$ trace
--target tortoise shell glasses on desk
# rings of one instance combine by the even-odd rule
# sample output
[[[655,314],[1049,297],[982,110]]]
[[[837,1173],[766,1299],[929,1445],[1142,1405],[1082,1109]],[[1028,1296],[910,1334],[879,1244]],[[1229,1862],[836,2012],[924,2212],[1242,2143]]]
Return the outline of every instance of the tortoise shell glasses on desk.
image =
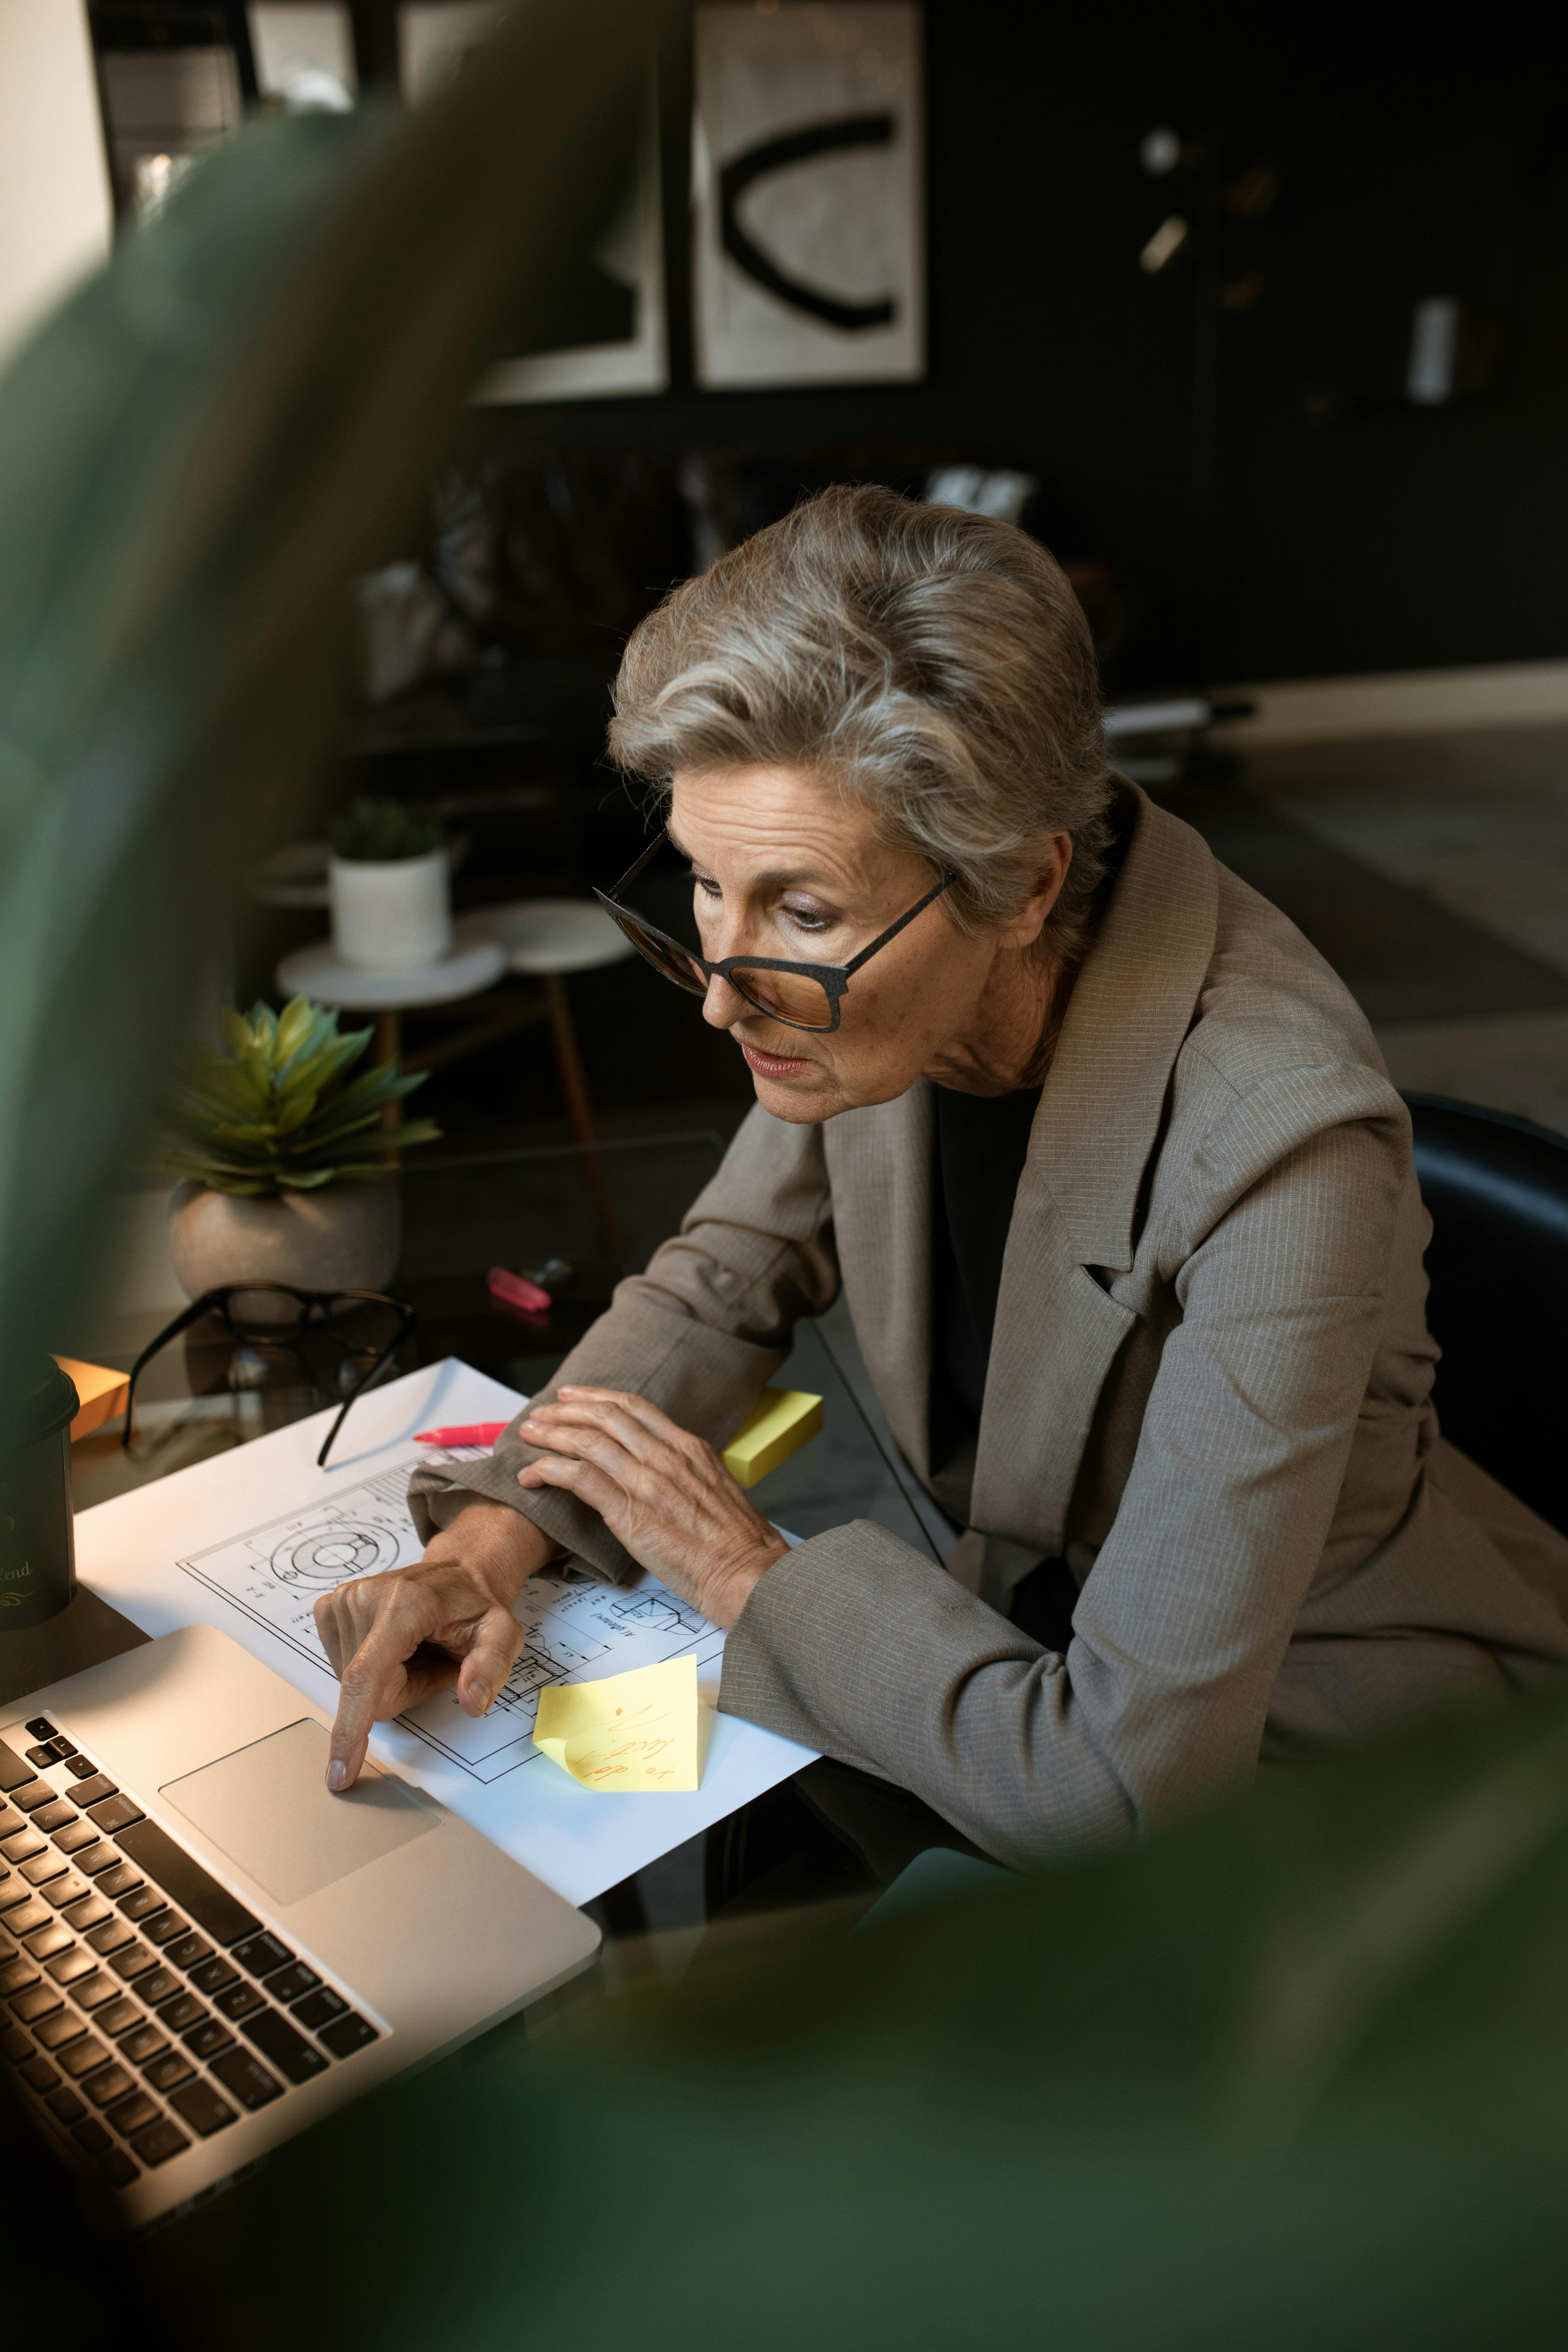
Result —
[[[250,1282],[229,1285],[205,1292],[164,1328],[137,1358],[129,1375],[121,1446],[128,1450],[132,1444],[135,1388],[140,1374],[163,1348],[209,1313],[216,1313],[236,1342],[255,1349],[276,1348],[298,1354],[320,1337],[339,1350],[339,1388],[344,1399],[316,1458],[323,1467],[353,1403],[378,1377],[416,1325],[416,1309],[385,1295],[364,1291],[316,1292],[277,1282]]]
[[[749,1003],[784,1025],[806,1031],[833,1032],[838,1028],[841,1004],[852,977],[959,878],[955,869],[949,869],[931,890],[846,964],[836,965],[744,955],[711,961],[684,946],[620,903],[622,894],[636,881],[668,837],[664,830],[608,893],[594,892],[631,944],[663,976],[688,992],[704,996],[712,977],[721,976]]]

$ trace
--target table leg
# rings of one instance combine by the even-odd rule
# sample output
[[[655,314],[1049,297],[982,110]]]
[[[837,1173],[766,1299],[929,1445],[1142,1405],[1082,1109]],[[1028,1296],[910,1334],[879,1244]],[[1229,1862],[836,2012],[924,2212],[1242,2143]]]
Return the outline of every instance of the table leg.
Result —
[[[395,1008],[379,1011],[374,1015],[374,1057],[376,1066],[391,1062],[395,1066],[400,1066],[402,1054],[402,1023],[400,1011]],[[385,1106],[381,1116],[383,1129],[392,1129],[400,1124],[405,1115],[402,1101],[395,1101]],[[401,1153],[394,1152],[388,1155],[389,1165],[401,1167]]]
[[[598,1139],[563,980],[553,973],[544,976],[559,1074],[572,1130],[583,1154],[584,1179],[593,1210],[610,1256],[618,1256],[620,1245],[617,1220],[598,1148]]]

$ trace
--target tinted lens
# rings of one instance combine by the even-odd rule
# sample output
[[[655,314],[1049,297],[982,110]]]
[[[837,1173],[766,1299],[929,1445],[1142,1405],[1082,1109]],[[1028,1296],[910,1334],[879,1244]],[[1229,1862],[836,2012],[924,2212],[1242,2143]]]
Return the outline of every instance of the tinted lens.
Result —
[[[395,1341],[405,1319],[394,1306],[378,1300],[340,1297],[330,1300],[324,1317],[333,1338],[354,1358],[372,1360]]]
[[[695,960],[671,941],[668,941],[644,927],[636,918],[616,910],[614,918],[626,938],[661,974],[684,989],[699,994],[706,994],[708,977]]]
[[[289,1293],[258,1285],[230,1289],[226,1303],[226,1320],[235,1338],[243,1340],[280,1342],[289,1340],[300,1330],[307,1318],[307,1304]]]
[[[732,986],[752,1004],[787,1024],[809,1030],[829,1030],[833,1025],[833,1003],[822,983],[799,972],[755,968],[736,968],[729,974]]]

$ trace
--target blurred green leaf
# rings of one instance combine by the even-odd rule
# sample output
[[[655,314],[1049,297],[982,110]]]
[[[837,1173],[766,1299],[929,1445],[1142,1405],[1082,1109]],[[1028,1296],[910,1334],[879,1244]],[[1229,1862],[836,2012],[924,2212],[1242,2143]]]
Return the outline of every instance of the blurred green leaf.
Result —
[[[499,2032],[456,2060],[359,2104],[275,2155],[259,2177],[150,2249],[160,2293],[229,2329],[228,2278],[300,2211],[332,2210],[307,2273],[261,2282],[230,2345],[258,2352],[291,2311],[308,2313],[304,2346],[361,2343],[396,2352],[514,2340],[523,2266],[528,2337],[552,2343],[592,2330],[658,2352],[733,2339],[752,2352],[876,2352],[1061,2344],[1091,2352],[1465,2352],[1492,2343],[1552,2352],[1563,2337],[1563,2220],[1568,2180],[1568,1702],[1473,1704],[1391,1739],[1271,1773],[1254,1792],[1148,1840],[847,1935],[843,1916],[749,1919],[713,1931],[680,1989],[583,2001],[575,2023]],[[342,2249],[405,2243],[435,2208],[463,2216],[457,2267],[358,2263]]]
[[[351,580],[395,551],[470,385],[520,304],[542,332],[619,194],[656,11],[636,0],[521,0],[483,61],[412,118],[368,105],[353,116],[265,120],[207,159],[153,225],[132,236],[0,380],[0,1400],[95,1275],[85,1244],[107,1183],[123,1168],[229,906],[238,866],[287,831],[331,746],[346,704]],[[239,1083],[255,1075],[254,1048],[237,1048]]]
[[[321,1034],[323,1024],[318,1010],[307,997],[297,996],[286,1006],[279,1018],[277,1042],[277,1058],[285,1071],[295,1055],[310,1040]]]

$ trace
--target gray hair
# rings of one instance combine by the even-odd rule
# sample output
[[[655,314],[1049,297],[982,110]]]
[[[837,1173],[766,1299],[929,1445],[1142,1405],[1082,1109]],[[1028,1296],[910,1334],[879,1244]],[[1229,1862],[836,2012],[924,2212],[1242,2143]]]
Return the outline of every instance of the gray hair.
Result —
[[[1029,899],[1037,877],[1029,851],[1043,834],[1065,830],[1073,841],[1072,865],[1045,935],[1058,956],[1080,952],[1109,845],[1110,791],[1095,656],[1084,614],[1059,565],[1021,530],[988,518],[915,502],[874,487],[826,489],[670,592],[630,636],[616,679],[608,747],[616,764],[667,796],[673,774],[777,764],[825,774],[874,814],[881,837],[959,875],[943,903],[963,929],[1006,921]]]

